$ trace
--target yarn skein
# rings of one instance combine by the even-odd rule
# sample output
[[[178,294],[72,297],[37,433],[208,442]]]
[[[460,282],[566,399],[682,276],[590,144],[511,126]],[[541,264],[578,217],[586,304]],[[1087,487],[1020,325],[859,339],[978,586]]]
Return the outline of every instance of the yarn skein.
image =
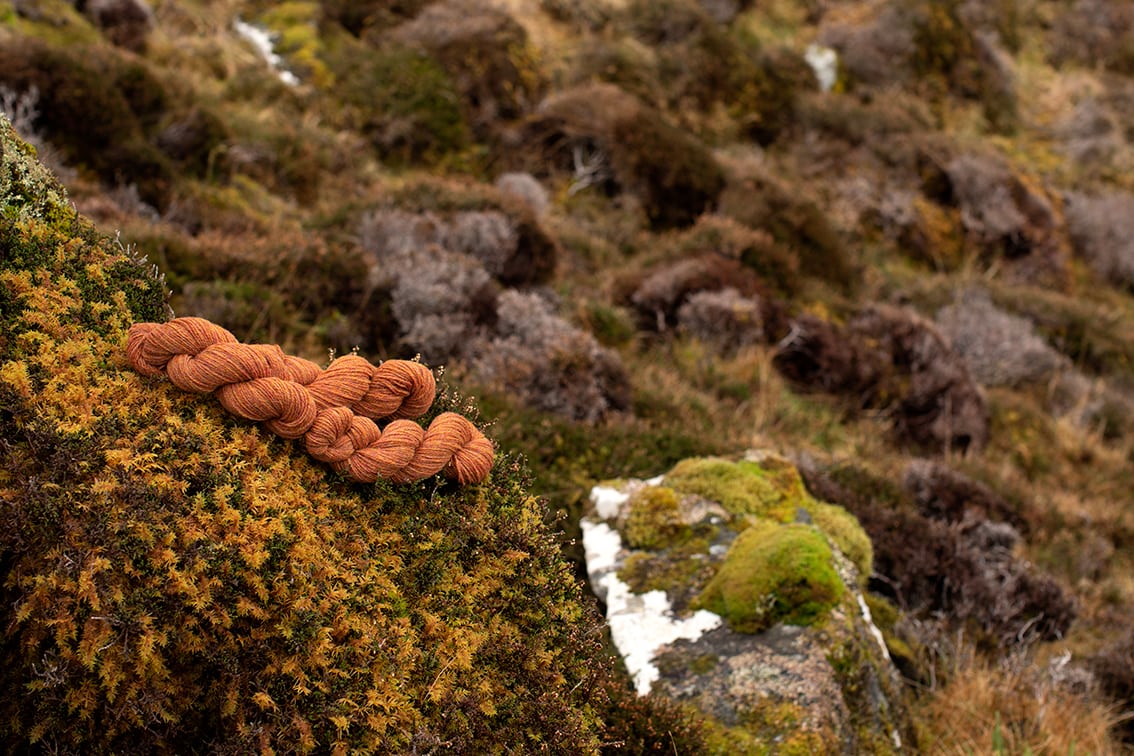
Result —
[[[136,323],[129,330],[125,353],[136,371],[151,378],[165,374],[175,386],[187,391],[214,394],[225,409],[242,418],[259,422],[286,439],[304,438],[309,453],[359,482],[373,482],[381,477],[399,483],[422,480],[440,472],[464,485],[485,479],[493,465],[494,447],[467,419],[453,412],[442,413],[425,429],[407,419],[421,416],[431,405],[437,390],[431,371],[419,363],[392,359],[376,366],[354,355],[340,357],[324,370],[311,361],[285,354],[278,345],[242,344],[227,330],[201,318],[183,317],[164,324]],[[392,420],[383,431],[374,421],[385,418]]]

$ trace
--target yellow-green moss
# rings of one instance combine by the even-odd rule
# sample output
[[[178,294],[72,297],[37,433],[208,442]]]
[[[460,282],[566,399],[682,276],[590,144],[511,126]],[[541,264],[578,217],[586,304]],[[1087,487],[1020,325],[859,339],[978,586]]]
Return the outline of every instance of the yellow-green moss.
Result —
[[[806,508],[814,522],[835,545],[857,568],[860,580],[865,583],[873,572],[873,548],[869,537],[856,518],[842,507],[813,500]]]
[[[319,2],[283,2],[275,5],[260,17],[260,21],[277,35],[274,47],[276,52],[287,60],[289,68],[302,79],[322,88],[328,87],[333,83],[334,77],[323,60],[323,51],[318,28],[321,11]]]
[[[700,594],[698,605],[723,616],[734,631],[750,633],[760,632],[777,623],[809,625],[821,618],[843,596],[844,586],[832,564],[832,554],[825,538],[812,527],[801,524],[779,524],[765,520],[756,520],[737,537],[717,573]]]
[[[796,467],[790,461],[770,455],[759,462],[744,461],[734,462],[718,458],[695,458],[682,461],[664,476],[666,484],[678,491],[695,494],[717,502],[736,516],[754,515],[782,522],[790,522],[796,519],[800,511],[806,512],[823,532],[855,565],[863,581],[871,575],[873,554],[870,540],[855,517],[841,507],[818,501],[808,493]]]
[[[755,463],[737,463],[718,458],[693,458],[678,463],[665,477],[666,485],[680,492],[695,494],[718,503],[734,515],[758,515],[785,521],[792,519],[801,501],[795,491],[782,489],[773,477],[768,475],[764,469]]]
[[[691,529],[681,519],[678,496],[670,487],[650,486],[640,489],[631,496],[629,503],[629,511],[623,533],[630,548],[655,550],[666,548],[688,536]]]

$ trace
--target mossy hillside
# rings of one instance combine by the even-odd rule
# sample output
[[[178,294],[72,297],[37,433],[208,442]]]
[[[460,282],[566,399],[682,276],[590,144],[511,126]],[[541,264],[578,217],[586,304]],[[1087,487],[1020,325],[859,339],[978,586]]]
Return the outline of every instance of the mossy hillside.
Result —
[[[724,561],[697,601],[698,606],[722,615],[736,632],[757,633],[779,622],[808,626],[821,618],[843,597],[845,588],[832,563],[832,554],[825,538],[811,526],[797,523],[785,524],[759,519],[754,521],[734,541]]]
[[[0,222],[2,438],[0,540],[6,637],[0,671],[0,713],[6,747],[17,752],[42,744],[69,751],[294,750],[402,752],[441,746],[470,753],[510,749],[582,752],[597,750],[602,709],[615,688],[594,689],[607,663],[596,647],[596,627],[515,463],[504,459],[486,484],[460,489],[434,480],[403,487],[350,485],[264,430],[224,415],[212,399],[181,393],[161,379],[143,379],[128,368],[122,351],[129,323],[165,317],[162,281],[74,215],[51,222],[35,221],[31,212],[52,207],[54,183],[45,179],[41,192],[7,188],[0,204],[25,210]],[[7,175],[17,141],[0,121]]]
[[[719,503],[739,519],[750,515],[785,523],[795,521],[801,511],[805,512],[826,536],[854,563],[863,582],[871,575],[873,556],[870,540],[854,516],[841,507],[816,500],[807,491],[797,469],[789,461],[776,457],[768,457],[759,462],[747,461],[734,462],[720,458],[689,458],[677,464],[665,477],[665,484],[679,492],[698,495]]]

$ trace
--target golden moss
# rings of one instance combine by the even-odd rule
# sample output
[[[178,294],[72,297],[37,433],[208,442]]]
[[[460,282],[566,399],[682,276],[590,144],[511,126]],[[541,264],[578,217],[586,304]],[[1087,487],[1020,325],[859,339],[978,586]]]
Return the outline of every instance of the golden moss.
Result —
[[[132,321],[165,319],[164,287],[145,265],[72,215],[49,224],[35,219],[54,208],[54,182],[19,180],[0,194],[6,213],[0,221],[0,421],[4,458],[0,471],[0,559],[6,567],[0,592],[8,641],[0,671],[0,714],[9,748],[23,751],[43,742],[70,751],[156,752],[201,749],[400,752],[443,744],[459,751],[536,750],[544,743],[575,752],[596,751],[607,693],[594,693],[609,675],[594,632],[597,618],[581,603],[575,581],[544,525],[541,503],[526,492],[521,465],[505,459],[484,485],[457,489],[435,480],[403,487],[351,485],[257,427],[228,418],[212,400],[179,392],[161,379],[144,379],[128,369],[122,347]],[[6,167],[17,142],[0,121]]]

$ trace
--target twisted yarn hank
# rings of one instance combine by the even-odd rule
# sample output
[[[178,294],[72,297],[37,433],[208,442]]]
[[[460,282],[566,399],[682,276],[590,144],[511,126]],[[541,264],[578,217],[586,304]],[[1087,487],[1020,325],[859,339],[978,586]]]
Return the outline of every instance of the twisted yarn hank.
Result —
[[[431,371],[417,362],[390,360],[376,366],[354,355],[340,357],[324,370],[308,360],[285,354],[278,345],[241,344],[229,331],[202,318],[181,317],[164,324],[138,322],[129,329],[126,351],[134,370],[149,378],[165,374],[175,386],[189,392],[214,393],[226,410],[242,418],[262,422],[272,431],[289,440],[303,437],[310,454],[361,482],[373,482],[380,477],[399,483],[414,482],[441,472],[462,484],[483,481],[492,467],[494,452],[491,442],[465,418],[453,412],[441,413],[426,430],[408,419],[421,416],[431,405],[437,390]],[[393,419],[382,431],[374,419]]]

